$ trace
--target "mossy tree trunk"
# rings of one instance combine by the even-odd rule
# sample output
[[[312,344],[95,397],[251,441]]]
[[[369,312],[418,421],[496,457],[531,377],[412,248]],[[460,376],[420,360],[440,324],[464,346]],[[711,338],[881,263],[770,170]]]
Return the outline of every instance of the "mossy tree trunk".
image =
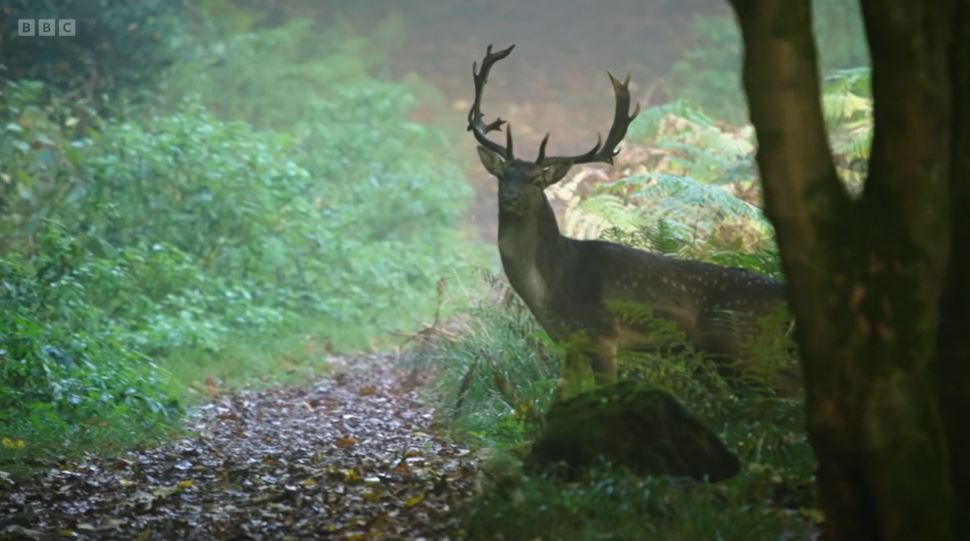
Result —
[[[741,24],[745,48],[744,83],[759,144],[758,158],[767,214],[775,226],[802,352],[809,434],[819,463],[818,476],[831,540],[934,540],[969,539],[970,431],[960,425],[970,408],[970,180],[970,109],[970,48],[970,0],[865,0],[861,1],[872,58],[875,126],[868,175],[862,196],[852,198],[839,180],[832,160],[822,113],[810,0],[731,0]]]
[[[952,230],[950,260],[941,304],[937,367],[940,409],[944,424],[950,460],[954,512],[952,518],[954,537],[958,539],[970,539],[970,431],[967,427],[970,413],[970,0],[959,0],[954,12],[953,25],[954,44],[951,48],[950,63],[952,86],[951,158],[950,173]]]

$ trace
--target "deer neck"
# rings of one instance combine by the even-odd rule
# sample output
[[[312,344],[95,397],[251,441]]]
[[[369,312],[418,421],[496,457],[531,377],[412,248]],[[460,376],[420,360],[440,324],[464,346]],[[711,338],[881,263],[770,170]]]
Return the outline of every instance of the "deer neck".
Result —
[[[564,240],[559,230],[555,215],[547,199],[544,196],[538,204],[523,215],[510,214],[500,210],[498,239],[501,258],[505,272],[513,288],[532,310],[540,320],[550,299],[549,274],[544,267],[549,255],[559,248]]]

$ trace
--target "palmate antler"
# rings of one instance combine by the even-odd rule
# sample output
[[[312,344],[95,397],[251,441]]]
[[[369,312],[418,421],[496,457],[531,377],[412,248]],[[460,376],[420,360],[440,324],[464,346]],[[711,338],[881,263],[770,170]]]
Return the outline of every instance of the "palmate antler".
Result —
[[[612,164],[619,151],[616,147],[624,138],[630,124],[640,112],[638,103],[632,115],[628,114],[630,106],[629,76],[622,83],[608,72],[615,96],[616,104],[613,123],[604,144],[598,133],[596,145],[589,151],[583,154],[571,156],[545,156],[549,136],[547,132],[540,145],[538,156],[534,163],[538,165],[550,165],[556,163],[579,164],[601,162]],[[501,155],[508,161],[514,158],[512,137],[510,125],[506,127],[506,145],[504,146],[486,137],[488,132],[499,130],[507,122],[499,118],[486,125],[481,110],[482,94],[491,68],[496,62],[508,56],[516,45],[494,53],[490,44],[479,71],[477,63],[473,64],[473,74],[475,90],[474,101],[468,115],[469,129],[481,145]]]

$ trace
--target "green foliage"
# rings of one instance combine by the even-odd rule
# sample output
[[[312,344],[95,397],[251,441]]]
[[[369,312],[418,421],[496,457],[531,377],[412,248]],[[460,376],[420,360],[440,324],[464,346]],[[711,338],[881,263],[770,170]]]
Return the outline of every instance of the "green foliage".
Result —
[[[689,410],[705,421],[742,460],[742,474],[717,486],[674,479],[642,479],[606,464],[573,483],[519,467],[516,459],[542,426],[542,417],[561,369],[563,351],[549,343],[530,316],[522,318],[521,305],[491,300],[472,311],[460,334],[426,344],[414,354],[426,358],[437,384],[437,398],[448,405],[442,413],[459,435],[479,444],[497,448],[497,458],[484,467],[494,470],[483,494],[468,511],[465,525],[473,538],[543,539],[769,539],[810,537],[821,519],[812,485],[814,462],[804,429],[798,375],[792,360],[787,313],[779,312],[756,323],[767,330],[745,342],[746,358],[733,365],[718,364],[691,349],[674,326],[657,321],[646,307],[635,305],[614,306],[625,318],[657,333],[658,351],[620,354],[620,377],[645,381],[671,391]],[[678,256],[747,268],[781,279],[781,269],[771,227],[759,208],[752,130],[718,122],[683,100],[645,111],[631,129],[631,139],[617,163],[625,177],[589,183],[585,192],[572,185],[584,182],[582,173],[551,192],[566,204],[562,227],[570,236],[603,238]],[[852,112],[832,119],[837,131],[846,119],[870,122],[865,113]],[[732,312],[721,314],[731,324]]]
[[[259,14],[236,5],[207,1],[202,9],[205,32],[183,51],[184,57],[164,73],[160,87],[163,106],[179,103],[186,96],[193,96],[209,110],[224,118],[246,121],[256,126],[288,131],[298,123],[313,120],[318,104],[329,102],[330,93],[337,90],[350,95],[362,83],[374,83],[373,72],[385,65],[386,54],[399,40],[398,21],[391,17],[362,33],[347,24],[330,24],[321,32],[321,23],[308,19],[293,19],[276,26],[258,26]]]
[[[529,473],[516,469],[504,472],[501,482],[490,484],[464,523],[472,539],[548,539],[581,541],[599,539],[654,539],[668,541],[689,541],[707,539],[747,541],[809,538],[811,524],[798,512],[770,508],[764,499],[771,485],[763,480],[750,480],[746,483],[731,482],[726,486],[701,484],[679,479],[659,478],[642,478],[604,464],[574,482],[566,483],[552,474]],[[755,489],[761,494],[754,498],[745,493],[745,489]],[[818,512],[814,509],[803,508],[805,513]]]
[[[663,220],[671,227],[682,227],[692,218],[697,218],[700,213],[708,213],[710,218],[694,221],[700,227],[709,227],[718,219],[750,220],[763,223],[764,218],[759,208],[735,197],[729,192],[717,186],[702,183],[689,176],[657,173],[631,176],[611,183],[604,183],[600,189],[605,194],[615,194],[641,213],[640,222],[658,222]],[[580,204],[588,210],[604,194],[586,199]],[[611,222],[625,222],[626,220],[612,218],[605,214]]]
[[[461,319],[461,325],[433,335],[410,353],[411,367],[433,379],[435,399],[443,404],[438,412],[459,439],[491,448],[492,459],[483,464],[490,476],[483,492],[466,510],[465,526],[471,538],[542,539],[771,539],[807,536],[819,515],[811,483],[814,464],[805,432],[800,400],[778,397],[760,385],[728,385],[712,363],[678,342],[678,333],[670,327],[671,346],[651,354],[626,354],[620,358],[623,377],[643,380],[671,391],[689,409],[717,431],[728,447],[742,458],[742,474],[717,486],[669,478],[643,478],[603,464],[579,479],[568,482],[550,473],[525,470],[518,461],[542,426],[542,417],[549,404],[560,373],[562,351],[549,342],[524,306],[499,280],[489,279],[493,293]],[[754,347],[753,355],[776,367],[779,352],[774,343]],[[630,307],[629,315],[655,327],[649,311]]]
[[[79,182],[65,212],[75,215],[88,231],[114,247],[167,242],[201,262],[204,269],[230,276],[274,274],[280,262],[263,270],[261,252],[269,237],[280,237],[289,244],[309,232],[300,230],[291,233],[283,224],[303,225],[312,215],[312,207],[301,197],[309,187],[309,174],[288,157],[281,139],[256,133],[242,123],[221,123],[200,107],[193,107],[173,116],[148,118],[148,127],[127,123],[107,125],[98,138],[96,146],[85,161],[85,178]]]
[[[774,275],[778,274],[770,225],[761,212],[753,156],[752,131],[748,128],[735,128],[712,119],[697,107],[685,101],[678,101],[645,110],[632,125],[627,151],[619,158],[621,170],[626,176],[592,184],[584,197],[567,197],[563,222],[565,233],[577,237],[599,237],[637,247],[690,258],[741,265]]]
[[[362,306],[380,323],[387,317],[400,317],[402,307],[429,313],[436,280],[461,264],[462,252],[454,225],[469,193],[458,167],[441,161],[440,150],[448,145],[441,134],[408,121],[405,114],[414,101],[410,94],[397,85],[369,82],[334,90],[332,99],[311,102],[305,119],[294,128],[299,160],[317,181],[318,200],[333,235],[334,256],[325,262],[331,284],[355,284],[328,290],[331,301],[344,303],[336,309],[351,324]]]
[[[741,33],[733,16],[725,15],[715,16],[704,15],[696,17],[693,25],[694,44],[673,67],[673,94],[697,103],[720,118],[733,123],[741,123],[747,121],[747,107],[741,85]],[[813,18],[820,65],[823,72],[866,66],[869,60],[862,20],[857,2],[847,0],[818,0],[813,3]]]
[[[872,103],[870,87],[871,70],[867,68],[837,70],[824,80],[823,104],[830,142],[836,166],[840,177],[852,193],[859,193],[864,183],[872,137]]]
[[[598,183],[587,198],[566,209],[564,225],[567,232],[576,230],[591,215],[600,225],[600,238],[644,249],[731,266],[739,266],[774,276],[781,274],[769,224],[758,207],[736,197],[723,187],[699,182],[688,176],[653,173],[626,177],[613,181]]]
[[[562,224],[567,235],[584,238],[597,237],[641,248],[714,263],[751,269],[778,278],[781,272],[771,226],[760,210],[760,187],[757,180],[753,131],[750,127],[738,128],[716,121],[688,101],[677,101],[645,110],[632,124],[626,153],[618,158],[626,176],[593,184],[584,197],[578,197],[567,186]],[[833,153],[838,172],[850,191],[857,192],[863,184],[872,132],[872,111],[869,93],[869,69],[858,68],[835,71],[825,80],[823,97]]]
[[[2,348],[6,372],[0,378],[4,415],[0,422],[0,436],[27,441],[25,456],[52,441],[63,444],[81,441],[103,428],[145,434],[148,426],[162,427],[179,416],[181,392],[155,363],[170,365],[197,390],[205,377],[297,373],[312,355],[292,351],[358,346],[372,337],[415,324],[435,308],[435,282],[461,265],[460,237],[453,225],[466,195],[455,167],[437,158],[442,136],[406,120],[412,98],[401,86],[367,79],[316,101],[289,134],[255,130],[242,121],[223,121],[192,101],[172,112],[107,120],[33,81],[6,83],[0,103],[0,124],[8,135],[0,141],[1,234],[5,289],[0,290],[0,303],[18,308],[5,313]]]
[[[440,409],[458,432],[465,438],[502,447],[519,445],[530,438],[538,428],[539,414],[545,410],[558,383],[560,371],[560,361],[551,344],[526,307],[499,278],[486,274],[485,278],[492,288],[492,296],[483,299],[467,313],[467,324],[456,337],[448,334],[428,340],[408,354],[412,370],[434,374],[434,387],[443,402]]]
[[[3,16],[0,20],[0,33],[9,43],[5,44],[3,63],[7,70],[1,76],[12,79],[36,79],[65,91],[71,91],[84,97],[100,99],[104,92],[114,93],[122,88],[150,82],[161,68],[172,61],[177,43],[184,39],[186,28],[184,21],[188,15],[188,2],[180,0],[102,0],[98,2],[46,0],[8,0],[3,7]],[[39,37],[20,37],[15,26],[19,19],[76,19],[75,36],[67,38]]]
[[[672,69],[674,91],[679,97],[696,102],[713,111],[720,117],[735,123],[743,122],[747,117],[747,109],[741,86],[741,35],[736,23],[731,17],[702,15],[695,18],[691,27],[696,45],[686,51]]]
[[[76,102],[65,100],[38,81],[24,81],[14,83],[0,84],[0,118],[3,136],[0,140],[0,235],[0,248],[4,254],[9,252],[20,233],[32,234],[42,227],[43,222],[69,193],[73,179],[77,176],[85,150],[92,142],[87,136],[90,129],[100,121],[95,111]]]
[[[259,32],[230,35],[223,41],[207,44],[188,60],[180,63],[167,72],[163,87],[172,97],[197,95],[209,109],[227,118],[245,119],[256,125],[279,128],[288,128],[303,115],[306,102],[293,96],[306,96],[308,87],[326,88],[340,82],[351,82],[365,78],[370,66],[360,60],[357,49],[363,48],[359,41],[335,41],[326,33],[319,33],[311,20],[297,20],[280,27]]]
[[[447,142],[442,135],[408,120],[407,115],[415,99],[403,85],[377,80],[368,73],[378,67],[397,34],[396,20],[390,18],[362,38],[348,25],[331,26],[323,33],[314,21],[296,19],[275,27],[256,28],[256,13],[210,1],[204,8],[212,22],[211,38],[199,41],[189,56],[166,73],[163,86],[169,104],[190,93],[218,116],[288,133],[292,156],[312,180],[303,193],[323,222],[304,235],[313,245],[300,250],[297,259],[278,250],[257,255],[261,260],[281,263],[310,280],[305,290],[314,292],[311,310],[324,311],[337,328],[335,334],[364,330],[370,335],[396,327],[409,315],[431,312],[435,281],[460,264],[462,248],[453,226],[470,193],[458,168],[440,158]]]
[[[628,129],[626,141],[634,141],[651,140],[657,138],[665,121],[670,116],[684,119],[695,125],[711,127],[716,126],[716,121],[706,114],[703,110],[687,99],[678,99],[670,102],[650,107],[640,112]]]
[[[0,461],[21,455],[37,458],[51,445],[69,447],[84,442],[98,431],[112,438],[134,431],[143,435],[156,434],[169,427],[182,411],[169,375],[129,342],[96,305],[89,302],[92,293],[88,288],[109,277],[106,272],[111,262],[90,258],[63,229],[52,224],[38,239],[38,255],[29,261],[17,256],[0,258],[0,379],[0,435],[27,441],[23,450],[0,449]]]

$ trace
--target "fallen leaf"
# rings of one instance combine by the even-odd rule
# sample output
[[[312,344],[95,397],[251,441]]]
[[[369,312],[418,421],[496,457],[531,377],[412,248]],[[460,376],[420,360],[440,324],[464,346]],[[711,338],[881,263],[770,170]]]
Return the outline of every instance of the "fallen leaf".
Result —
[[[356,440],[351,437],[339,437],[335,442],[336,446],[340,448],[350,448],[356,444]]]
[[[344,481],[348,483],[358,483],[362,481],[362,477],[360,473],[354,468],[349,468],[344,471]]]

